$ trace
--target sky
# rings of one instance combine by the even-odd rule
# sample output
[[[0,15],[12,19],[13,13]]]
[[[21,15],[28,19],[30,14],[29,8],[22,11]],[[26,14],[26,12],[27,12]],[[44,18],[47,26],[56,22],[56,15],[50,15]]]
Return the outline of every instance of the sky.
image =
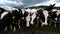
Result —
[[[51,4],[54,4],[55,2],[56,6],[60,6],[60,0],[0,0],[0,6],[6,6],[19,7],[23,7],[34,6],[47,5],[47,6]]]

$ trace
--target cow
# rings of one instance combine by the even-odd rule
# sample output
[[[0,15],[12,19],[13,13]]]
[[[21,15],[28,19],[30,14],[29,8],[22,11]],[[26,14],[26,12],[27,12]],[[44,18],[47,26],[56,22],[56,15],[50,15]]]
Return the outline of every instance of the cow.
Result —
[[[26,17],[26,26],[29,27],[30,26],[29,21],[30,23],[30,15],[31,9],[27,8],[29,9],[25,10],[28,14]]]
[[[21,13],[22,19],[21,17],[20,23],[20,27],[26,27],[26,24],[27,20],[26,19],[29,13],[25,10],[27,9],[21,9],[22,12]]]
[[[4,11],[1,15],[0,21],[1,20],[2,25],[1,25],[3,30],[5,31],[6,31],[7,27],[9,29],[10,28],[10,24],[13,22],[12,15],[11,13],[5,11],[5,13]],[[6,30],[4,30],[4,29],[5,29]]]
[[[57,16],[56,15],[55,21],[56,25],[55,23],[55,27],[59,26],[59,24],[60,24],[58,20],[59,20],[60,16],[60,10],[56,10],[55,12]]]
[[[14,26],[14,32],[16,30],[16,27],[15,26],[17,25],[15,24],[17,22],[17,20],[19,20],[20,19],[20,16],[21,14],[20,14],[20,11],[17,9],[12,7],[9,7],[9,6],[0,6],[1,8],[4,9],[4,13],[3,10],[2,11],[3,12],[2,15],[4,15],[4,16],[2,16],[0,18],[2,17],[1,21],[2,21],[3,24],[5,25],[4,23],[8,24],[9,21],[11,24],[13,23]],[[6,13],[6,15],[4,15]],[[11,16],[10,18],[9,16]],[[14,20],[13,17],[14,17]],[[6,10],[6,11],[5,10]],[[12,21],[11,21],[12,20]],[[7,28],[7,27],[6,28]]]
[[[41,8],[40,10],[32,9],[31,10],[29,9],[25,10],[29,13],[28,14],[26,18],[26,22],[27,20],[26,25],[28,27],[35,24],[35,26],[37,22],[38,20],[36,19],[38,18],[42,21],[40,22],[44,22],[41,24],[46,24],[47,26],[47,20],[46,20],[48,15],[48,11],[43,11]],[[36,22],[35,20],[36,20],[37,20]]]
[[[43,25],[48,25],[47,21],[48,11],[41,9],[40,8],[37,12],[37,20],[38,18],[37,22],[38,20],[40,24],[39,26],[43,27]]]
[[[28,27],[32,25],[36,25],[37,26],[36,24],[38,22],[38,20],[42,23],[40,25],[42,24],[43,26],[44,24],[47,25],[47,16],[48,16],[48,11],[40,9],[40,10],[37,10],[37,9],[27,9],[26,12],[28,13],[25,15],[26,16],[26,25]],[[23,12],[23,11],[22,12]],[[28,14],[28,15],[27,15]],[[27,16],[26,15],[27,15]]]
[[[57,15],[56,12],[58,11],[53,11],[55,12],[47,12],[49,13],[48,18],[48,25],[50,26],[51,25],[55,25],[56,28],[57,19]]]
[[[59,22],[58,22],[60,15],[59,17],[60,13],[60,10],[52,9],[54,10],[52,10],[49,12],[47,13],[49,14],[48,17],[48,24],[49,26],[53,25],[55,27],[59,26]]]
[[[34,24],[33,20],[34,21],[35,18],[36,16],[36,12],[37,12],[36,9],[29,9],[29,8],[25,10],[22,9],[23,17],[24,17],[24,19],[26,19],[24,20],[26,22],[26,25],[28,27]],[[26,21],[25,20],[26,20]]]

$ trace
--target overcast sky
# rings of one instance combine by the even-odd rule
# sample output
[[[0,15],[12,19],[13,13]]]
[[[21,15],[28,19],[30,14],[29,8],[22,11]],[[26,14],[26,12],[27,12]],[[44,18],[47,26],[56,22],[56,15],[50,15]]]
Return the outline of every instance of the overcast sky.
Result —
[[[6,6],[18,7],[22,7],[33,6],[46,5],[48,5],[56,3],[56,6],[60,6],[60,0],[0,0],[0,5],[3,6],[1,5]]]

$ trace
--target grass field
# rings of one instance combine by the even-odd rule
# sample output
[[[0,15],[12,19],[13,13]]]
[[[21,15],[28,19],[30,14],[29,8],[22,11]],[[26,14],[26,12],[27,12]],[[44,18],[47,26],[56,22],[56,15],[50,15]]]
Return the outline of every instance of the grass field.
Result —
[[[53,27],[42,27],[44,28],[39,27],[36,31],[36,28],[21,28],[21,30],[17,30],[16,32],[11,32],[13,31],[9,32],[11,31],[6,32],[0,31],[0,34],[56,34],[60,34],[60,27],[55,27],[57,28]],[[34,32],[35,33],[33,33],[33,32]]]

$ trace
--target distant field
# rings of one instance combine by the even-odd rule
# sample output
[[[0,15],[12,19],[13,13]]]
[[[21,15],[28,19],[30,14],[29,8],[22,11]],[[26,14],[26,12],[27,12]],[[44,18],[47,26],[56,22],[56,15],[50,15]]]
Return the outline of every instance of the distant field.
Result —
[[[32,8],[30,9],[34,8],[38,9],[39,8],[43,8],[43,9],[47,7],[48,6],[45,6],[41,5],[43,6],[38,6],[26,7],[27,8]],[[54,7],[54,9],[56,9],[60,10],[60,7]]]

